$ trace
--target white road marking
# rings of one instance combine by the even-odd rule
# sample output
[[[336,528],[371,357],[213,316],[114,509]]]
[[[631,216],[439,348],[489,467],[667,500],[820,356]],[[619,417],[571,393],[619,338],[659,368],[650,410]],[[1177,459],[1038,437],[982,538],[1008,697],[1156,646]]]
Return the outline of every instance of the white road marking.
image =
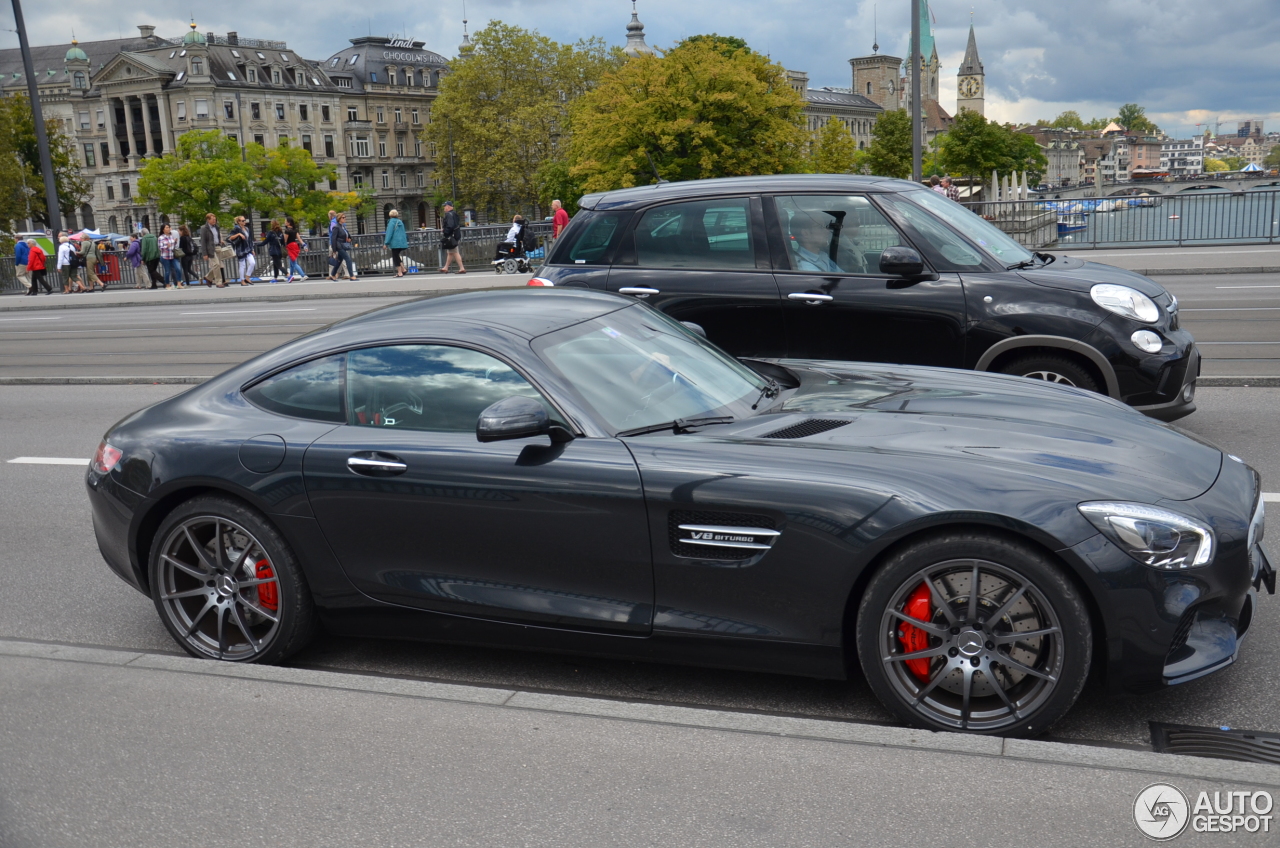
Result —
[[[33,464],[56,465],[72,465],[83,466],[88,465],[89,459],[58,457],[18,457],[7,461],[11,464]]]
[[[1264,502],[1280,502],[1280,493],[1267,493],[1263,492],[1263,498]]]
[[[1261,289],[1280,288],[1280,285],[1245,285],[1241,286],[1216,286],[1215,289]]]
[[[25,321],[48,320],[59,320],[66,316],[40,316],[36,317],[4,318],[0,318],[0,321]]]
[[[1081,255],[1100,256],[1170,256],[1174,257],[1188,255],[1250,254],[1257,253],[1262,254],[1276,252],[1280,252],[1280,249],[1267,247],[1248,249],[1242,249],[1238,247],[1210,250],[1188,250],[1176,248],[1169,250],[1137,251],[1132,250],[1101,252],[1093,250],[1085,250],[1075,253],[1078,259]],[[1065,247],[1048,252],[1071,254],[1069,248]]]
[[[194,312],[183,312],[179,315],[199,315],[232,314],[271,313],[287,312],[316,311],[317,308],[290,308],[270,309],[248,310],[235,310],[213,311],[206,310]]]

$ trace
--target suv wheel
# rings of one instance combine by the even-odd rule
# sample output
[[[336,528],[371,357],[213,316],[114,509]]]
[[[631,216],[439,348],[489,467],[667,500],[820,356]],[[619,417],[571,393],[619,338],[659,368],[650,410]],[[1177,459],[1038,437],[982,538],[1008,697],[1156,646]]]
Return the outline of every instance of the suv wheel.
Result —
[[[1002,373],[1066,385],[1097,392],[1101,391],[1096,379],[1077,363],[1064,356],[1032,354],[1015,359],[1001,368]]]

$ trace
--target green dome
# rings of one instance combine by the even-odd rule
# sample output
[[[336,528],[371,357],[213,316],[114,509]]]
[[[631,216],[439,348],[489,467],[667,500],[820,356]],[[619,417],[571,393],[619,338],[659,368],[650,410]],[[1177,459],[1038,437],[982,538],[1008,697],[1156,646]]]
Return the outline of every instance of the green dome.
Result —
[[[79,61],[88,62],[88,58],[85,52],[77,46],[78,42],[73,39],[72,46],[67,52],[65,56],[65,61],[69,62],[74,61]]]
[[[196,31],[196,24],[192,23],[191,30],[183,36],[182,41],[183,45],[200,44],[206,44],[206,39],[202,34]]]

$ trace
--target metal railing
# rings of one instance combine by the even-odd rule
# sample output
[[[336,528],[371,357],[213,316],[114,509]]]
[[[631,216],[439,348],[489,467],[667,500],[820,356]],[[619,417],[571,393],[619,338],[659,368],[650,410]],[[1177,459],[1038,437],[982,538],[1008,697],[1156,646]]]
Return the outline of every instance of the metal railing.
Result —
[[[459,247],[464,264],[469,268],[489,268],[498,246],[506,236],[509,226],[464,227]],[[442,235],[440,230],[411,230],[407,232],[409,246],[403,255],[410,273],[438,274],[444,258],[440,245]],[[383,233],[352,235],[356,246],[349,252],[360,276],[374,276],[395,273],[390,250],[383,245]],[[151,286],[151,280],[145,264],[135,268],[125,259],[123,250],[110,253],[113,260],[108,262],[115,278],[104,283],[110,289],[125,289]],[[299,263],[309,277],[319,278],[331,274],[330,253],[326,236],[304,236],[308,248],[300,254]],[[26,290],[16,277],[13,256],[0,258],[0,294],[24,294]],[[264,246],[255,249],[256,264],[255,277],[269,277],[272,271],[271,259]],[[63,275],[52,267],[57,259],[50,255],[46,279],[55,291],[62,291],[64,283]],[[527,225],[545,247],[550,242],[551,223],[538,222]],[[209,267],[203,257],[196,257],[192,263],[193,281],[202,278]],[[236,260],[225,260],[223,270],[228,281],[237,279],[238,272]],[[282,262],[284,274],[288,275],[288,262],[286,257]],[[157,284],[163,286],[163,267],[161,279]],[[345,267],[336,273],[345,274]]]
[[[1038,249],[1055,247],[1094,248],[1121,245],[1144,246],[1167,246],[1277,243],[1280,239],[1280,190],[1259,189],[1241,192],[1216,191],[1185,194],[1044,200],[1036,199],[993,202],[968,202],[964,205],[1004,231],[1024,246]]]

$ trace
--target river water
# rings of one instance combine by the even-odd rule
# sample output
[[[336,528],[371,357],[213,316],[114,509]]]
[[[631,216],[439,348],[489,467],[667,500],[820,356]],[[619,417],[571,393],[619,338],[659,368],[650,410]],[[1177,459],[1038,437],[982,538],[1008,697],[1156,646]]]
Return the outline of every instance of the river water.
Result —
[[[1059,244],[1083,246],[1126,244],[1173,245],[1182,244],[1280,242],[1280,191],[1269,189],[1237,193],[1225,191],[1202,191],[1171,195],[1152,195],[1148,200],[1160,205],[1139,207],[1120,208],[1112,212],[1095,212],[1087,214],[1087,229],[1059,235]]]

